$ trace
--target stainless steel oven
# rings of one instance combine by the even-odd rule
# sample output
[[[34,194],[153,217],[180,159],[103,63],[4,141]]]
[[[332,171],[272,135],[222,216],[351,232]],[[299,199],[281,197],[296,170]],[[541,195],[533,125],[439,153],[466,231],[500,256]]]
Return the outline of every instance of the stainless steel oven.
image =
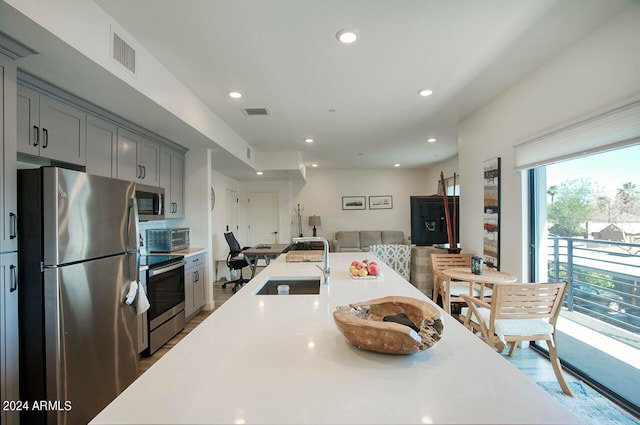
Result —
[[[183,256],[177,255],[149,255],[141,257],[141,264],[148,266],[147,275],[147,291],[150,307],[147,312],[149,343],[148,348],[141,354],[148,356],[152,354],[184,328],[185,324],[185,301],[184,268],[186,262]]]

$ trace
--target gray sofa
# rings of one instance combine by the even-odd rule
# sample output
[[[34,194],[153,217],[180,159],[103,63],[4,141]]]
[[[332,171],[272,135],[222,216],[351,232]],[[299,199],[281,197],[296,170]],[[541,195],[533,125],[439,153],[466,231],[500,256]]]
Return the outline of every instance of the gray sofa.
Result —
[[[369,251],[370,245],[385,244],[409,244],[409,240],[405,240],[403,231],[337,231],[332,242],[332,248],[333,252],[356,252]]]

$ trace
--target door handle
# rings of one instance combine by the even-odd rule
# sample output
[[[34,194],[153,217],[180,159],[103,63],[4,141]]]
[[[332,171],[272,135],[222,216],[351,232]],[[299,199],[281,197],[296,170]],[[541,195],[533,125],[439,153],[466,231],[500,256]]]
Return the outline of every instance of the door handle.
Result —
[[[10,239],[15,239],[17,236],[17,215],[12,212],[9,214],[10,218]]]
[[[47,148],[48,146],[48,141],[49,137],[48,136],[48,129],[44,128],[42,129],[43,135],[43,144],[42,146],[43,148]]]
[[[17,289],[17,269],[15,265],[10,265],[10,292],[15,292]]]
[[[38,126],[34,125],[33,128],[34,132],[33,137],[33,145],[34,147],[39,145],[40,141],[40,131]]]

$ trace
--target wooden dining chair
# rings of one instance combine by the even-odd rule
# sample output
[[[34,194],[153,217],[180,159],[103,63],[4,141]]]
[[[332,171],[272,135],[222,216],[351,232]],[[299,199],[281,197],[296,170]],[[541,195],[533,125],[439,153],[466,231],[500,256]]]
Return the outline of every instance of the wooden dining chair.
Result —
[[[472,258],[474,254],[441,254],[431,253],[433,280],[433,301],[437,302],[439,294],[442,299],[442,304],[443,308],[447,313],[451,314],[451,304],[457,302],[465,302],[459,295],[464,294],[471,296],[480,296],[480,290],[484,291],[484,296],[491,296],[491,289],[471,282],[459,281],[453,280],[442,273],[442,270],[450,268],[471,268]]]
[[[529,283],[495,284],[493,288],[493,295],[490,303],[484,300],[464,294],[460,295],[468,305],[468,311],[464,313],[464,325],[480,334],[488,345],[501,352],[506,345],[510,345],[509,356],[513,355],[520,341],[546,341],[553,370],[563,392],[570,396],[574,396],[563,377],[560,361],[558,356],[556,338],[556,323],[566,289],[567,282],[559,283]]]

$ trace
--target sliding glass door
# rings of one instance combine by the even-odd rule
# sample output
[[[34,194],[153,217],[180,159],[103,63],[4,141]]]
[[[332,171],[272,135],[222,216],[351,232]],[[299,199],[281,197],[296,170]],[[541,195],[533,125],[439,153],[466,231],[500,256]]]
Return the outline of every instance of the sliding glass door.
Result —
[[[581,373],[585,378],[636,410],[640,404],[640,393],[638,385],[640,381],[640,171],[640,144],[535,168],[530,172],[531,210],[531,252],[533,281],[567,281],[569,285],[557,327],[559,352],[563,362]]]

